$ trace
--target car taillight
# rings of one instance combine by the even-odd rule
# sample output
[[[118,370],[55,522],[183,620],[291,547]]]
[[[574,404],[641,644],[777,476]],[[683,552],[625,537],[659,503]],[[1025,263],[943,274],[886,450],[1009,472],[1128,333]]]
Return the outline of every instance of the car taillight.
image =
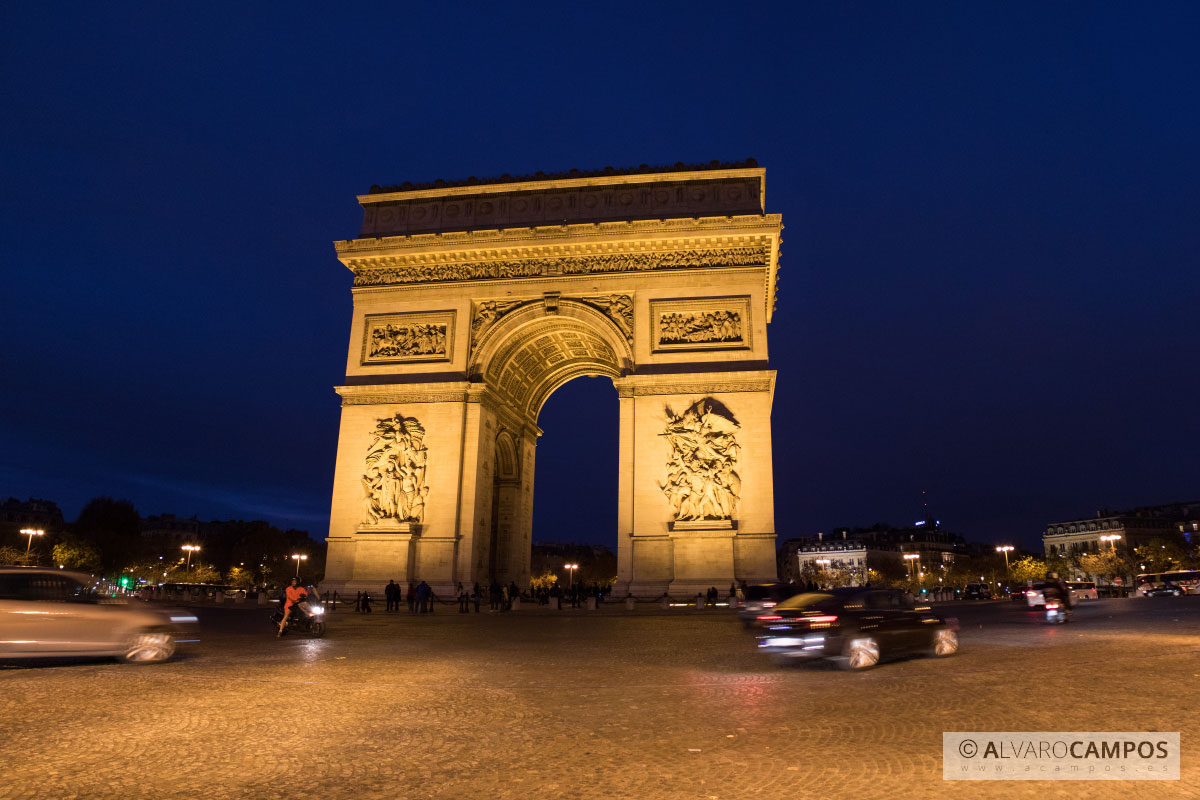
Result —
[[[1045,607],[1046,607],[1047,610],[1053,610],[1059,608],[1059,604],[1055,603],[1047,603]]]
[[[828,624],[837,620],[837,615],[819,615],[817,616],[807,617],[806,621],[813,624]]]
[[[777,615],[759,615],[756,620],[763,621],[770,621],[779,620],[783,618]]]
[[[766,609],[772,608],[776,606],[776,602],[765,601],[767,602],[763,602],[762,607]]]

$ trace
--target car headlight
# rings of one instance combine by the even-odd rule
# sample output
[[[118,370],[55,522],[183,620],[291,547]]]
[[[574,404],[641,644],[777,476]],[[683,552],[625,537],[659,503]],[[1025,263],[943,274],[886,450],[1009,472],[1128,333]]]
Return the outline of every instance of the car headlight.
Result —
[[[324,608],[319,606],[312,608],[312,613],[315,615],[322,615],[324,612]]]

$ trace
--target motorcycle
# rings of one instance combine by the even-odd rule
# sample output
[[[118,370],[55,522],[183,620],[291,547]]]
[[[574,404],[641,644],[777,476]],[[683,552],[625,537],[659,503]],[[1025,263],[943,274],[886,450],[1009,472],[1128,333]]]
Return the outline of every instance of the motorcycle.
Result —
[[[307,601],[303,601],[293,606],[283,633],[298,633],[318,637],[324,636],[325,631],[324,610],[323,606],[311,604]],[[284,614],[283,608],[276,608],[270,619],[277,633]]]
[[[1055,601],[1050,601],[1045,603],[1046,622],[1053,624],[1061,624],[1069,621],[1069,610],[1062,603]]]

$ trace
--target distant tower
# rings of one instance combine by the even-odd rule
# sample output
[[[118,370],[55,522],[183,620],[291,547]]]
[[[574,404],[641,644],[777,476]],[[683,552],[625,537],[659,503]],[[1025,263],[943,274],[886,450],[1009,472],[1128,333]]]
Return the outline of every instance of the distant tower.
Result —
[[[928,490],[922,488],[921,493],[921,516],[917,523],[918,527],[937,527],[939,522],[930,511]]]

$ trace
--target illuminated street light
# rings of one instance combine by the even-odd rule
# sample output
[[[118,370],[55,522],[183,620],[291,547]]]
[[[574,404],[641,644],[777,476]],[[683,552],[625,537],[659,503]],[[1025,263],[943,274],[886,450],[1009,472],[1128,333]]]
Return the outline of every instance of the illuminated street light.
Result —
[[[1006,574],[1009,570],[1009,552],[1013,551],[1015,547],[1006,545],[1004,546],[998,546],[995,548],[997,552],[1002,552],[1004,555],[1006,563]]]
[[[32,541],[34,536],[44,536],[44,530],[38,529],[21,529],[20,534],[28,536],[26,555],[26,559],[28,559]]]
[[[201,549],[200,546],[188,545],[184,545],[180,548],[187,552],[187,560],[186,571],[190,571],[190,562],[193,552],[197,552]]]
[[[564,569],[569,571],[569,587],[573,587],[573,583],[575,571],[578,570],[579,566],[577,563],[569,563],[564,565]]]
[[[307,560],[308,556],[301,554],[292,554],[290,557],[296,561],[296,577],[299,577],[300,566],[301,562]]]
[[[915,580],[913,576],[919,568],[916,562],[921,556],[917,553],[906,553],[902,555],[905,560],[907,568],[910,573],[910,580]]]
[[[1115,554],[1115,542],[1123,537],[1119,534],[1112,534],[1110,535],[1102,535],[1099,537],[1100,541],[1106,541],[1111,542],[1112,550]]]

